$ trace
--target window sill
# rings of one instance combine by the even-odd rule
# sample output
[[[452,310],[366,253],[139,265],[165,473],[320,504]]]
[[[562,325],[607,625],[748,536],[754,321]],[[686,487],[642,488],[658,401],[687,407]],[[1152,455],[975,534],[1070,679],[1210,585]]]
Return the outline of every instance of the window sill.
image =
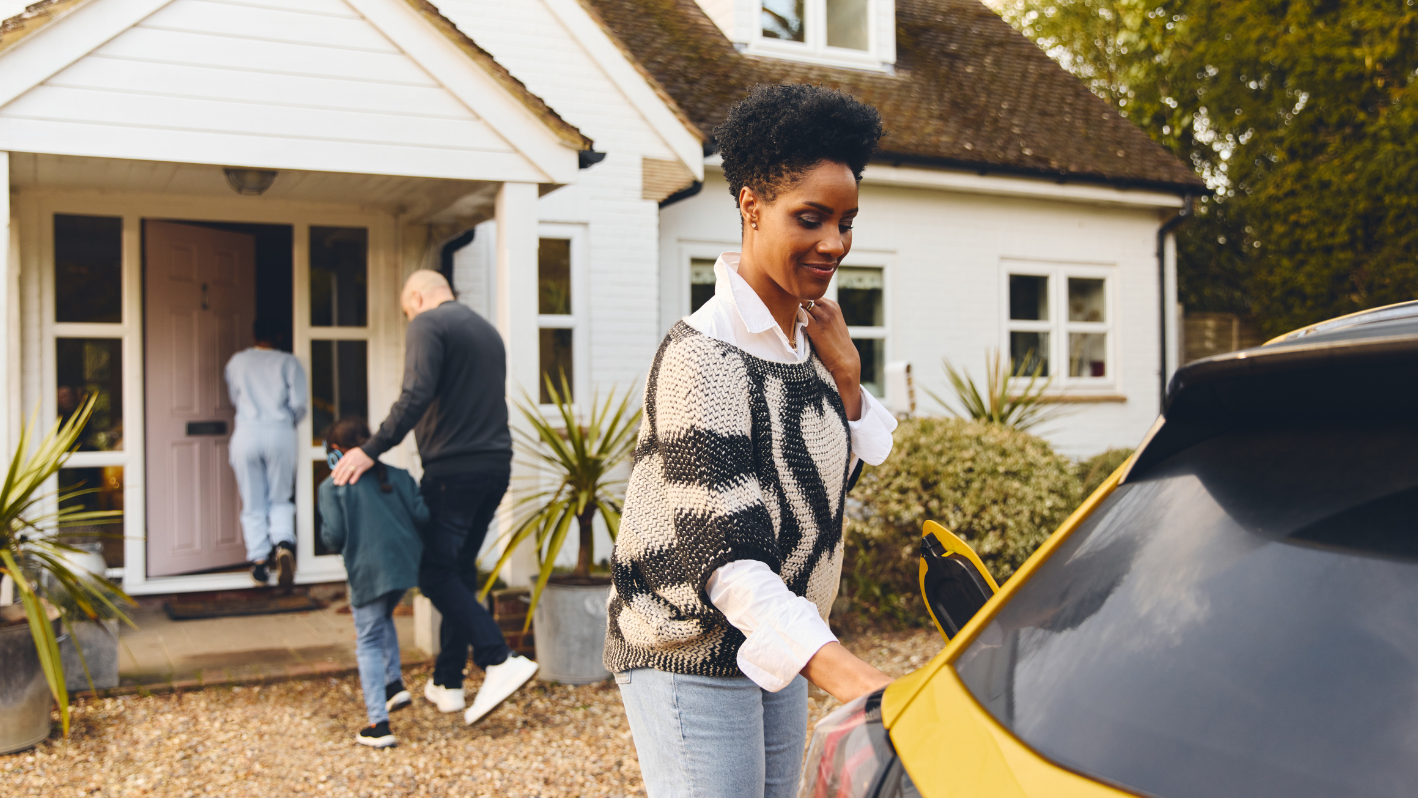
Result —
[[[1110,403],[1127,403],[1127,396],[1119,394],[1079,394],[1068,394],[1046,395],[1038,397],[1037,401],[1041,404],[1087,404]]]
[[[894,65],[882,62],[869,51],[860,51],[838,48],[815,49],[806,45],[798,44],[769,43],[761,39],[744,46],[744,55],[792,61],[816,65],[852,69],[890,74],[895,74]]]

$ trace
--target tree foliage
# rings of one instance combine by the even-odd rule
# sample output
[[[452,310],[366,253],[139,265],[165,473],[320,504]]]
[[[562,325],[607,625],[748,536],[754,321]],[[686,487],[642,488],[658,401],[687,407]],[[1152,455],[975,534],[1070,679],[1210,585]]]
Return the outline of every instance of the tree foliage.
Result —
[[[1418,297],[1418,121],[1418,9],[1412,0],[995,0],[1002,15],[1158,141],[1196,168],[1217,192],[1199,203],[1197,220],[1178,231],[1182,301],[1195,309],[1249,313],[1271,334],[1359,309]]]

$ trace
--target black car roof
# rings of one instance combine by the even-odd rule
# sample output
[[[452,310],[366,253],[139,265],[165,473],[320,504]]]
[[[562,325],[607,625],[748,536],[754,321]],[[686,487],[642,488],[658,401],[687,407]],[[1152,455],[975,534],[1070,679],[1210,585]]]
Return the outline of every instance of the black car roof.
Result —
[[[1418,393],[1418,302],[1407,302],[1347,316],[1303,328],[1264,345],[1197,361],[1179,368],[1170,381],[1161,424],[1150,434],[1127,477],[1131,478],[1181,449],[1231,429],[1249,426],[1409,419]]]

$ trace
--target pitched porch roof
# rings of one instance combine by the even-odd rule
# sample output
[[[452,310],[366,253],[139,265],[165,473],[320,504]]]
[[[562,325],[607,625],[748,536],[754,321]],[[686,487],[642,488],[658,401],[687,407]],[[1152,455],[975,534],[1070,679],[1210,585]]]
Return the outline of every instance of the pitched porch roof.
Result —
[[[575,180],[578,154],[593,143],[424,0],[303,0],[275,5],[223,0],[43,0],[0,24],[0,150],[100,157],[462,179],[562,183]]]

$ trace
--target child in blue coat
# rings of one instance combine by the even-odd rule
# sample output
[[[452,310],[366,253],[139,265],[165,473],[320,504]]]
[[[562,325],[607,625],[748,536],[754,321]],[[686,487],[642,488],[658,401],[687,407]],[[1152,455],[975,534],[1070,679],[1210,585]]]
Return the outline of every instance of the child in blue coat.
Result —
[[[337,487],[329,477],[318,488],[322,539],[330,549],[343,555],[348,578],[349,594],[356,631],[358,669],[370,725],[356,734],[357,743],[379,749],[396,743],[389,726],[389,712],[409,705],[412,701],[402,682],[400,651],[392,615],[406,590],[417,585],[417,572],[422,546],[418,530],[429,521],[429,511],[410,473],[380,462],[374,466],[375,478]],[[364,443],[371,436],[367,424],[358,417],[346,417],[333,424],[324,436],[332,469],[343,453]]]

